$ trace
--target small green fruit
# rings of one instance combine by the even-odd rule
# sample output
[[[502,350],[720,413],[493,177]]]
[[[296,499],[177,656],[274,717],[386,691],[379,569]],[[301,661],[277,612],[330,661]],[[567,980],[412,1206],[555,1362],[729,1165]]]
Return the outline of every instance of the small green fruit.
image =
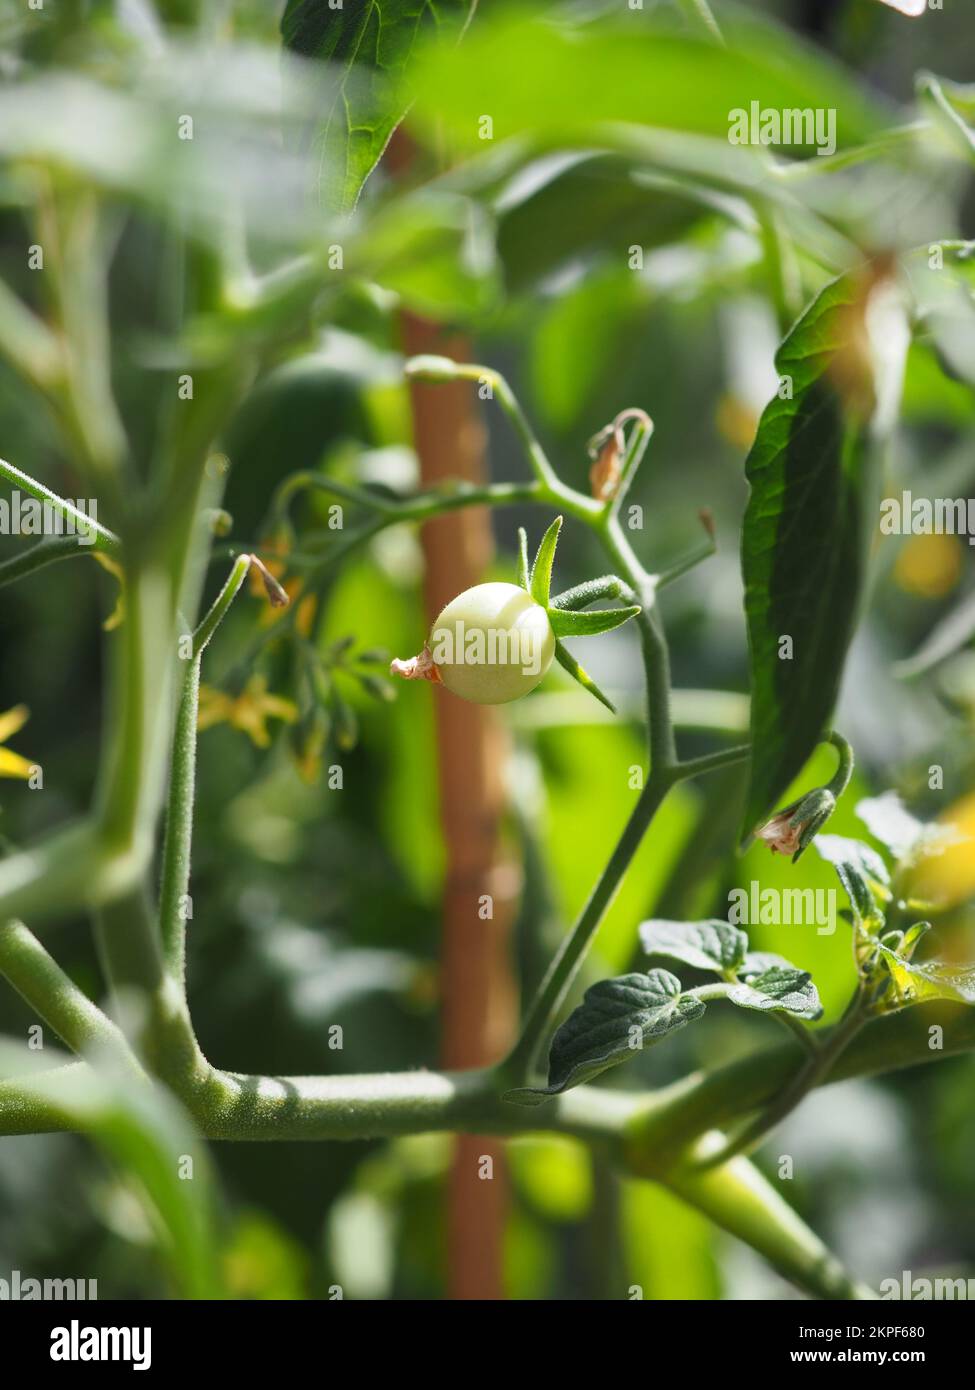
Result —
[[[501,704],[523,697],[537,686],[552,664],[556,640],[547,613],[523,588],[509,583],[490,582],[465,590],[444,607],[433,626],[428,647],[444,687],[464,699],[481,704]]]

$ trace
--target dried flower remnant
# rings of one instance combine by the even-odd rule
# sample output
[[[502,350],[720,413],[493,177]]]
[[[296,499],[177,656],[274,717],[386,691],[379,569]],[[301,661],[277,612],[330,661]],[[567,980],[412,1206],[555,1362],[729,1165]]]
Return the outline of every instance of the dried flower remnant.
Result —
[[[621,474],[619,438],[616,432],[609,426],[609,434],[605,430],[590,443],[590,455],[593,459],[589,474],[591,493],[596,500],[603,501],[609,500],[616,494]]]
[[[434,683],[442,683],[442,678],[428,646],[424,645],[422,652],[418,655],[408,659],[394,658],[389,665],[390,674],[408,680],[428,680]]]
[[[631,421],[637,422],[648,431],[652,431],[652,422],[646,412],[637,408],[628,408],[619,413],[614,420],[590,439],[587,447],[592,463],[589,474],[591,492],[596,501],[608,502],[617,496],[622,479],[622,470],[627,448],[623,425]]]
[[[290,597],[287,591],[256,554],[252,554],[250,558],[252,563],[256,568],[262,580],[265,591],[272,607],[277,608],[286,607],[290,602]]]

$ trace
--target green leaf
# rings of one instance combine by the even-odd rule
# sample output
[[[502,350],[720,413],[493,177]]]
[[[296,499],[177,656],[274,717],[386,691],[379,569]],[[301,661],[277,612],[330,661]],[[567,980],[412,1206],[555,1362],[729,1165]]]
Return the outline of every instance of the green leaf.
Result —
[[[524,527],[518,527],[518,565],[517,582],[525,591],[530,591],[530,578],[527,549],[527,534]]]
[[[404,84],[419,34],[438,32],[457,40],[471,13],[471,0],[349,0],[337,9],[324,0],[289,0],[281,24],[284,47],[304,57],[325,61],[337,68],[336,80],[328,85],[314,140],[323,176],[318,195],[324,207],[349,212],[409,105],[409,94]]]
[[[53,1104],[62,1114],[66,1127],[88,1134],[132,1184],[156,1232],[160,1250],[169,1267],[177,1295],[188,1300],[219,1298],[224,1291],[219,1265],[216,1196],[207,1145],[184,1110],[166,1088],[154,1082],[133,1086],[131,1074],[120,1072],[109,1057],[93,1053],[88,1067],[70,1063],[57,1065],[58,1051],[48,1060],[26,1052],[22,1044],[0,1036],[0,1086],[7,1081],[46,1106]],[[193,1181],[181,1178],[181,1158],[192,1156]]]
[[[878,425],[889,426],[908,339],[902,308],[884,280],[876,284],[851,273],[829,284],[791,330],[775,359],[780,381],[786,384],[765,409],[745,469],[751,489],[743,526],[741,553],[751,665],[751,774],[742,834],[745,839],[767,817],[819,742],[836,702],[846,654],[855,626],[875,516]]]
[[[883,860],[873,849],[859,841],[841,836],[824,834],[816,837],[813,842],[822,860],[833,865],[850,900],[856,922],[872,930],[883,923],[884,916],[881,903],[890,899],[889,874]]]
[[[353,674],[365,692],[373,698],[384,703],[390,703],[395,701],[397,697],[397,690],[390,681],[383,677],[367,672],[356,671]]]
[[[622,6],[603,22],[573,23],[560,12],[557,23],[505,13],[479,15],[459,50],[442,45],[420,64],[415,117],[421,128],[446,131],[459,147],[473,152],[481,147],[479,118],[490,112],[495,140],[530,135],[544,139],[550,148],[591,148],[593,127],[609,122],[716,137],[724,143],[726,163],[733,164],[736,156],[756,153],[728,143],[731,111],[749,111],[751,101],[771,110],[835,108],[838,147],[863,141],[886,124],[887,110],[866,97],[853,79],[782,28],[750,17],[721,14],[725,45],[686,32],[673,16],[660,13],[626,17]]]
[[[557,637],[594,635],[613,630],[641,612],[639,605],[624,608],[577,612],[548,608],[549,616],[552,627]]]
[[[916,309],[916,318],[935,348],[941,369],[949,379],[972,386],[975,382],[975,248],[975,242],[932,242],[901,258],[901,268],[907,277]]]
[[[617,712],[615,707],[585,670],[565,647],[561,641],[557,640],[555,647],[555,658],[562,667],[581,685],[588,691],[613,714]]]
[[[667,971],[658,969],[645,974],[634,973],[600,982],[587,990],[583,1001],[554,1034],[549,1055],[549,1082],[546,1088],[520,1088],[506,1093],[504,1099],[534,1106],[624,1061],[647,1044],[652,1044],[704,1014],[705,1004],[695,997],[683,994],[680,981]]]
[[[814,1020],[820,1017],[823,1011],[816,987],[809,974],[786,962],[777,962],[732,986],[727,996],[728,1000],[740,1007],[762,1012],[784,1011],[803,1019]],[[742,973],[748,975],[747,965]]]
[[[713,919],[694,923],[657,919],[653,919],[640,924],[639,931],[641,946],[648,956],[661,956],[699,970],[720,973],[737,970],[745,961],[748,942],[747,933],[722,919]]]
[[[386,204],[371,217],[350,249],[346,268],[397,293],[407,307],[433,318],[475,317],[494,305],[499,288],[491,222],[487,211],[467,199],[444,191],[422,190]]]
[[[649,249],[678,240],[713,209],[708,206],[709,191],[692,185],[655,187],[648,173],[633,161],[614,156],[573,152],[548,155],[517,171],[509,187],[500,194],[498,247],[509,289],[516,293],[570,261],[621,245]]]
[[[881,944],[879,948],[879,959],[889,975],[890,985],[879,999],[879,1011],[886,1013],[921,1003],[939,1000],[975,1004],[975,965],[962,966],[938,961],[916,962],[907,959],[899,952]]]
[[[530,580],[530,592],[535,601],[543,607],[547,608],[549,604],[552,571],[556,547],[563,522],[562,516],[558,516],[547,529],[539,545],[532,568]]]

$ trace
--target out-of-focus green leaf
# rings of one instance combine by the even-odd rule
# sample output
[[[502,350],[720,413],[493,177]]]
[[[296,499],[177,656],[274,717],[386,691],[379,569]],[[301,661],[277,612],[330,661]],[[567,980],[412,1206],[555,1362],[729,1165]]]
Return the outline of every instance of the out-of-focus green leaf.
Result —
[[[896,672],[903,677],[914,677],[922,674],[967,644],[975,634],[975,590],[964,595],[932,629],[912,656],[898,663]]]
[[[323,93],[323,109],[318,122],[314,144],[324,176],[319,181],[319,193],[324,206],[344,212],[354,207],[363,184],[374,168],[410,101],[404,82],[419,35],[430,30],[458,38],[473,8],[473,0],[348,0],[336,7],[327,0],[289,0],[281,24],[284,47],[304,57],[327,62],[337,70]]]
[[[930,335],[943,369],[949,377],[971,387],[975,381],[975,241],[960,242],[934,242],[915,251],[904,259],[903,264],[915,303],[919,331]]]
[[[680,979],[659,968],[646,974],[634,973],[601,982],[587,989],[583,1001],[554,1034],[549,1055],[549,1082],[545,1088],[523,1087],[507,1092],[504,1098],[518,1104],[536,1105],[595,1076],[633,1056],[639,1050],[658,1041],[704,1014],[705,1006],[701,1000],[683,993]]]
[[[506,1149],[508,1164],[515,1187],[541,1215],[558,1222],[574,1222],[582,1219],[591,1206],[593,1191],[592,1164],[589,1150],[578,1141],[555,1135],[540,1135],[510,1140]]]
[[[645,250],[678,239],[710,211],[703,199],[679,187],[663,188],[648,186],[629,161],[611,156],[572,153],[548,156],[519,172],[497,202],[498,246],[507,287],[515,293],[576,258],[604,251],[617,258],[620,247],[639,246]]]
[[[20,1088],[33,1090],[48,1103],[53,1103],[71,1126],[88,1135],[124,1172],[134,1175],[143,1189],[161,1249],[176,1288],[184,1299],[217,1298],[222,1288],[217,1262],[212,1183],[206,1145],[168,1091],[146,1079],[144,1085],[134,1085],[131,1074],[116,1074],[108,1058],[94,1057],[90,1068],[66,1067],[54,1070],[37,1065],[37,1054],[25,1054],[22,1046],[0,1042],[0,1078],[16,1080]]]
[[[874,517],[877,437],[891,423],[908,340],[902,305],[887,281],[851,274],[829,283],[792,329],[775,357],[781,387],[765,410],[745,468],[751,491],[743,526],[741,552],[751,665],[751,777],[741,835],[746,839],[774,807],[823,734],[837,698],[847,650],[855,626]]]
[[[232,1235],[223,1253],[223,1270],[229,1294],[238,1299],[302,1300],[308,1296],[307,1279],[309,1261],[305,1249],[265,1213],[259,1210],[246,1210],[237,1215]]]
[[[442,123],[458,147],[473,151],[484,146],[480,118],[490,113],[495,141],[529,134],[554,143],[592,145],[594,125],[612,121],[728,138],[729,113],[756,105],[770,110],[835,108],[838,146],[861,142],[882,127],[887,114],[837,67],[779,27],[731,16],[724,26],[725,46],[676,29],[669,15],[640,14],[638,24],[616,19],[576,25],[501,14],[496,20],[480,15],[459,50],[436,46],[417,66],[417,124],[429,130]]]
[[[375,214],[355,243],[351,267],[399,294],[408,307],[437,319],[473,316],[482,313],[495,302],[499,286],[492,230],[486,212],[477,204],[452,194],[424,192],[398,199]]]
[[[650,295],[638,276],[624,268],[610,270],[598,268],[545,306],[533,336],[531,369],[533,394],[543,415],[557,428],[568,429],[584,418],[595,394],[617,371]],[[586,352],[579,351],[581,343],[586,343]]]
[[[715,1300],[721,1297],[722,1289],[715,1249],[716,1229],[705,1217],[660,1185],[625,1179],[621,1185],[621,1233],[626,1260],[627,1288],[620,1293],[623,1298],[646,1300]]]

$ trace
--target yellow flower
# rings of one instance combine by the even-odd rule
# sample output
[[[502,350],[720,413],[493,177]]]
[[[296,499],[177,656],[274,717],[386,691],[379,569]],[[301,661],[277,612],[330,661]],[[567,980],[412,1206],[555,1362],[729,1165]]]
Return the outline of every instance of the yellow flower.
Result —
[[[19,705],[0,715],[0,776],[28,780],[37,765],[3,747],[4,743],[21,729],[29,717],[27,706]]]
[[[208,686],[201,686],[199,703],[198,726],[201,731],[223,721],[248,734],[256,746],[266,749],[272,740],[266,724],[269,718],[276,718],[288,723],[295,723],[299,712],[293,702],[283,697],[268,693],[264,676],[253,676],[239,696],[233,697]]]

